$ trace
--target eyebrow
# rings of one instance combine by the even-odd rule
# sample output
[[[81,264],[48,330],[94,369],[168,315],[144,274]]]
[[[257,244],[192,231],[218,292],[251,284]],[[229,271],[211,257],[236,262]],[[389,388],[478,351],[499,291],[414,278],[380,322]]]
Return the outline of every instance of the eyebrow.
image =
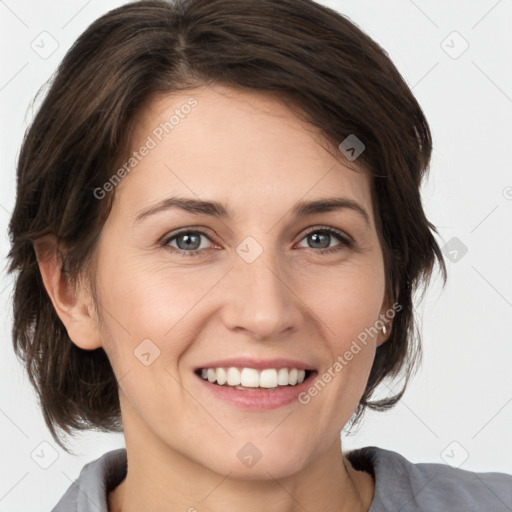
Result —
[[[192,198],[174,197],[169,197],[151,207],[141,210],[138,214],[135,221],[137,223],[148,217],[169,209],[178,208],[190,213],[208,215],[220,218],[229,218],[233,216],[229,209],[222,203],[215,201],[205,201]],[[357,213],[362,216],[367,226],[370,227],[370,218],[366,210],[358,203],[352,199],[337,197],[331,197],[310,201],[299,201],[291,210],[291,215],[298,217],[303,217],[314,214],[334,211],[344,209],[349,209]]]

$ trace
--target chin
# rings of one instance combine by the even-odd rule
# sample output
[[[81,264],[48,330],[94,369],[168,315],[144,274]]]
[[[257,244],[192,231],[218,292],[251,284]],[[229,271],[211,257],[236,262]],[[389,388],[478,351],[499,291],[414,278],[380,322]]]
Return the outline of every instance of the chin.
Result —
[[[225,451],[220,457],[209,461],[206,465],[213,471],[225,475],[230,475],[230,479],[249,480],[267,480],[271,478],[282,478],[290,476],[304,469],[309,462],[301,449],[296,447],[297,451],[296,455],[285,450],[271,447],[259,449],[253,444],[249,442],[244,444],[230,455],[229,451]]]

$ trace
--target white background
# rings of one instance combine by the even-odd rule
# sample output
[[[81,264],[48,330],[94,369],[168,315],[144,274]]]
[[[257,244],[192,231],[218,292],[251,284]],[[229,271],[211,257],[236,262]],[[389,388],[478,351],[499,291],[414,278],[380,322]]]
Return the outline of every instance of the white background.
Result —
[[[322,2],[347,16],[387,50],[423,108],[433,133],[434,151],[429,180],[422,191],[428,218],[440,229],[440,246],[456,236],[467,248],[467,253],[454,263],[447,259],[449,278],[444,292],[436,281],[420,307],[418,319],[423,334],[424,362],[401,403],[387,413],[368,413],[359,432],[344,439],[344,449],[373,445],[397,451],[413,462],[448,462],[473,471],[498,471],[512,473],[512,333],[512,159],[510,151],[512,143],[512,1],[421,0],[332,0]],[[7,0],[0,2],[0,117],[1,121],[0,150],[0,252],[4,261],[8,250],[7,227],[15,196],[15,163],[24,131],[34,115],[30,101],[55,69],[72,43],[95,18],[125,2],[89,0],[48,1],[44,2]],[[0,511],[49,511],[76,477],[84,464],[107,451],[124,445],[121,434],[90,433],[78,436],[71,444],[76,456],[58,449],[45,426],[32,390],[13,353],[10,333],[12,322],[11,304],[12,278],[7,276],[3,264],[0,285],[1,316],[0,401]],[[49,442],[59,457],[48,469],[41,469],[30,456],[40,442]],[[59,44],[55,52],[44,60],[30,46],[46,30]],[[470,46],[457,57],[464,44],[461,36]]]

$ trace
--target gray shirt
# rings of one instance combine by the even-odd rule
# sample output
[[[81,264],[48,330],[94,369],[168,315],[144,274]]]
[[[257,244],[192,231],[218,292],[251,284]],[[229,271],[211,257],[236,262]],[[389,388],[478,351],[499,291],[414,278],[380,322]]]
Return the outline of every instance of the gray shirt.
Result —
[[[375,480],[375,493],[369,512],[416,512],[420,511],[479,512],[512,512],[512,475],[496,472],[478,473],[438,463],[412,463],[396,452],[371,446],[348,451],[346,455],[355,469],[368,471]],[[126,449],[118,449],[107,453],[84,466],[79,476],[51,512],[108,512],[106,495],[126,477],[127,464]]]

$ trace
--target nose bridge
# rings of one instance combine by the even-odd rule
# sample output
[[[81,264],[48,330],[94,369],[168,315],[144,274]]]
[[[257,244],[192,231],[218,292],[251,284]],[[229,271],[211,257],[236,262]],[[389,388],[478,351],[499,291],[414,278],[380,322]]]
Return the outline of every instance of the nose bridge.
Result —
[[[287,282],[287,275],[285,271],[284,262],[270,242],[271,236],[267,236],[263,242],[263,237],[259,237],[261,243],[254,237],[247,237],[237,246],[232,277],[233,293],[228,308],[229,312],[225,319],[230,328],[242,328],[248,331],[257,338],[270,338],[291,327],[295,327],[300,318],[295,297],[291,290],[292,284]]]

